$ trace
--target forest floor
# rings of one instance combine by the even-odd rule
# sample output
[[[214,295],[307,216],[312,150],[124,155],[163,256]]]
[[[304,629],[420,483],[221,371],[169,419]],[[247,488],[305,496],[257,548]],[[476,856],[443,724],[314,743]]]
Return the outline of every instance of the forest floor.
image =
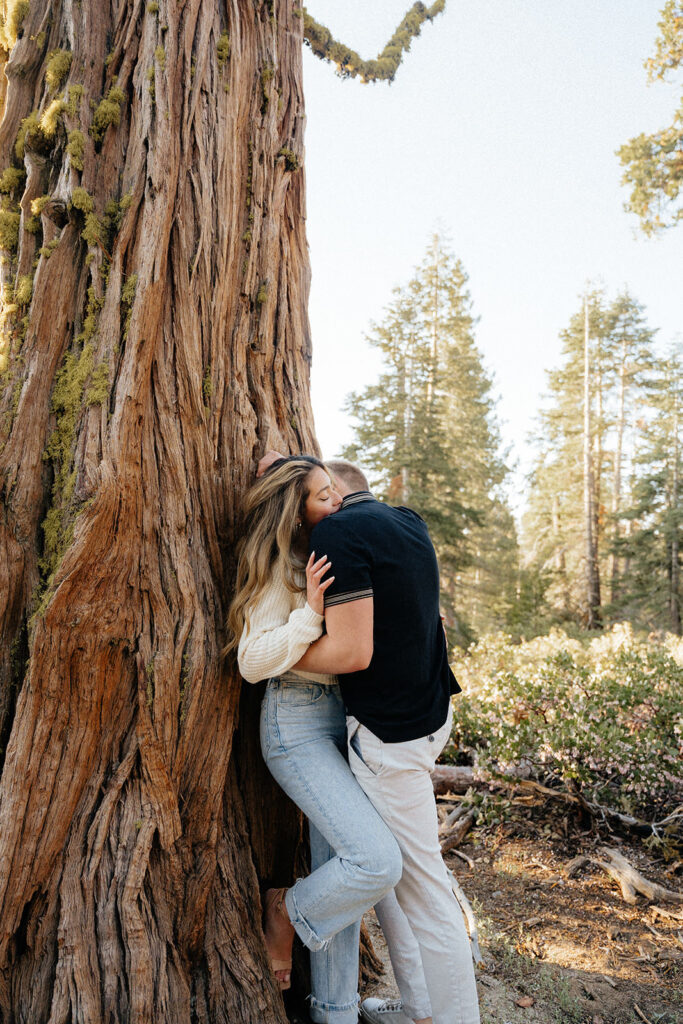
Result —
[[[526,811],[523,817],[471,833],[460,849],[475,862],[472,869],[453,853],[445,856],[477,914],[484,965],[477,973],[483,1024],[683,1024],[683,903],[658,901],[651,903],[639,896],[636,906],[624,902],[618,885],[596,866],[583,869],[577,878],[568,878],[565,867],[577,854],[593,855],[606,836],[571,830],[565,817],[547,817],[547,807],[542,820]],[[645,877],[674,890],[683,891],[683,862],[674,860],[668,864],[638,841],[632,842],[611,835],[606,844],[618,849]],[[379,981],[368,985],[362,996],[398,997],[381,932],[371,911],[366,920],[377,952],[387,968]]]

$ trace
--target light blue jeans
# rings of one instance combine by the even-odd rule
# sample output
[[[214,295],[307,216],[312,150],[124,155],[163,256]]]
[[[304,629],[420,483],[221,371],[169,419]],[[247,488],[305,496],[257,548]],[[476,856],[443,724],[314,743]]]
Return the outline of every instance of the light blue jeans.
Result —
[[[289,673],[268,683],[261,709],[261,744],[264,758],[275,780],[306,815],[309,822],[312,872],[289,888],[285,902],[291,920],[300,939],[311,952],[312,994],[310,998],[310,1015],[315,1024],[357,1024],[358,944],[360,921],[363,914],[395,886],[402,874],[402,858],[397,842],[359,786],[348,765],[344,705],[337,685],[323,686]]]

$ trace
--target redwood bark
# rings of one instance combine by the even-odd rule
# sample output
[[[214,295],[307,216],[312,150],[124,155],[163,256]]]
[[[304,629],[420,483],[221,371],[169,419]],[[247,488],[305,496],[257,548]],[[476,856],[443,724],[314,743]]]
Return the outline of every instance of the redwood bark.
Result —
[[[224,617],[230,594],[237,503],[264,448],[273,444],[316,450],[309,399],[308,255],[304,230],[302,24],[290,0],[158,0],[81,0],[79,4],[33,0],[5,69],[7,88],[0,134],[0,168],[25,166],[18,245],[5,253],[4,282],[14,288],[23,275],[33,276],[31,305],[4,302],[6,367],[1,388],[0,435],[0,734],[8,738],[0,785],[0,1020],[42,1022],[283,1022],[282,999],[270,978],[260,929],[259,876],[290,875],[300,821],[263,779],[251,699],[233,752],[240,681],[220,664]],[[14,154],[17,132],[33,109],[41,116],[59,96],[65,99],[53,132],[29,131],[23,161]],[[44,76],[50,55],[57,48],[74,54],[67,76],[51,93]],[[50,196],[40,215],[42,238],[29,232],[30,198]],[[120,88],[119,121],[98,104]],[[82,192],[88,192],[100,230],[88,230]],[[72,151],[73,131],[83,133],[82,161]]]

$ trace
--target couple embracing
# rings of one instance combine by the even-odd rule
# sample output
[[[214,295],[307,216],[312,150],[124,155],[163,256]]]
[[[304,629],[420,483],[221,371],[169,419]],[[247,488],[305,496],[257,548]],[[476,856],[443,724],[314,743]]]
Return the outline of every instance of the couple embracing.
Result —
[[[259,464],[260,477],[247,493],[244,506],[246,528],[228,625],[242,676],[251,683],[268,680],[261,711],[261,746],[273,777],[309,819],[311,873],[288,888],[266,891],[264,936],[281,988],[289,987],[292,942],[295,932],[311,953],[310,1015],[315,1024],[356,1024],[358,1017],[358,958],[360,918],[373,905],[386,939],[402,1003],[366,999],[359,1009],[363,1020],[378,1024],[479,1024],[477,995],[468,937],[439,849],[437,816],[430,773],[451,731],[450,695],[459,689],[449,667],[439,608],[439,578],[435,553],[424,520],[409,508],[386,506],[371,495],[360,469],[340,460],[326,464],[311,456],[284,457],[272,451]]]

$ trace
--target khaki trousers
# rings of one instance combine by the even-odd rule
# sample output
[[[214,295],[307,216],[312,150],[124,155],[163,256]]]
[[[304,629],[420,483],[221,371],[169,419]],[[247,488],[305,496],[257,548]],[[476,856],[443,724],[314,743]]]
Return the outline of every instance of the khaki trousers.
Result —
[[[361,787],[395,836],[403,856],[403,874],[395,889],[398,901],[407,918],[419,948],[434,1024],[479,1024],[478,998],[470,946],[461,911],[453,892],[440,850],[437,813],[430,773],[450,734],[451,716],[450,711],[447,720],[435,734],[404,742],[385,743],[351,716],[346,717],[350,766]]]

